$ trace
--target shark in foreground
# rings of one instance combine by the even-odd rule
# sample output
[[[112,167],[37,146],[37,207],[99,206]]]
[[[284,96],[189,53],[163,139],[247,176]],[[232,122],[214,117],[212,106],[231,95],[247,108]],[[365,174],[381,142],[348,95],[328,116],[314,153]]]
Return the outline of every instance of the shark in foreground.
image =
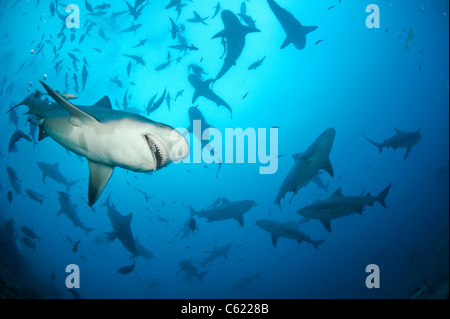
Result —
[[[313,245],[318,250],[319,245],[325,242],[325,240],[313,240],[307,235],[298,229],[298,225],[295,223],[290,221],[286,222],[280,222],[269,220],[257,220],[255,224],[265,231],[270,233],[272,240],[273,247],[277,247],[278,238],[282,237],[295,240],[299,243],[306,242]]]
[[[323,132],[309,148],[303,153],[293,155],[295,162],[284,182],[281,186],[278,194],[274,202],[277,205],[281,207],[281,199],[283,199],[287,193],[292,192],[294,193],[290,201],[292,200],[299,190],[307,185],[319,172],[322,169],[329,173],[330,176],[334,176],[333,168],[329,159],[329,155],[335,138],[335,128],[331,128]]]
[[[375,202],[379,202],[382,206],[386,208],[385,200],[390,190],[392,184],[389,184],[381,193],[376,196],[371,196],[369,192],[366,196],[343,196],[341,188],[337,189],[333,195],[329,198],[321,201],[320,200],[297,211],[298,214],[309,219],[318,219],[329,232],[331,232],[331,226],[330,221],[333,219],[339,218],[356,213],[362,214],[365,206],[373,206]]]
[[[209,222],[220,221],[230,219],[235,219],[243,228],[244,224],[244,214],[255,206],[255,202],[252,200],[235,201],[233,202],[225,198],[218,198],[213,204],[212,206],[206,209],[202,209],[201,211],[195,211],[191,206],[190,210],[191,216],[195,216],[202,217],[206,218]]]
[[[25,105],[29,107],[29,113],[37,117],[39,126],[39,140],[49,136],[67,149],[88,159],[90,171],[89,186],[89,206],[93,205],[98,199],[112,174],[115,167],[119,167],[136,172],[146,172],[155,171],[164,167],[170,163],[180,161],[189,154],[189,146],[185,138],[171,127],[151,120],[140,115],[112,109],[110,99],[106,96],[92,106],[76,106],[70,103],[45,83],[41,82],[47,92],[57,103],[50,102],[40,99],[40,93],[32,94],[16,106]]]
[[[317,26],[304,26],[289,12],[285,9],[281,8],[274,0],[267,0],[270,7],[282,26],[286,34],[286,37],[281,47],[282,50],[292,43],[298,50],[304,49],[306,45],[306,35],[311,32],[317,29]]]
[[[397,133],[389,139],[383,141],[382,143],[378,143],[371,140],[364,136],[364,138],[374,145],[379,149],[380,154],[384,148],[393,148],[395,152],[399,148],[406,148],[406,153],[404,159],[405,161],[408,156],[413,146],[419,143],[422,137],[420,133],[421,129],[415,132],[403,132],[398,129],[394,129]]]

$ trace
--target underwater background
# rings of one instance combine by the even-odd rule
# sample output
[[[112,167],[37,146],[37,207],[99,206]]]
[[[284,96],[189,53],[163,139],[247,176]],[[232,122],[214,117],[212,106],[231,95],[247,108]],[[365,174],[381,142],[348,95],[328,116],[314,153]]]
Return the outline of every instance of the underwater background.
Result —
[[[221,10],[214,16],[218,0],[184,0],[177,6],[166,9],[170,1],[108,1],[71,1],[80,8],[80,28],[66,28],[66,3],[32,0],[28,1],[0,0],[0,111],[0,153],[0,298],[377,298],[448,298],[449,240],[449,181],[448,177],[449,131],[449,74],[448,1],[317,1],[277,0],[304,25],[319,27],[306,36],[306,48],[299,50],[292,45],[280,50],[286,34],[265,0],[240,0],[220,1]],[[87,202],[89,171],[87,161],[47,138],[35,144],[22,137],[9,152],[13,134],[18,130],[37,140],[37,130],[31,134],[26,105],[5,113],[36,90],[45,91],[39,80],[61,92],[75,94],[74,105],[92,105],[107,94],[116,110],[127,107],[146,116],[145,108],[155,94],[158,100],[166,89],[170,96],[148,118],[178,128],[189,127],[188,108],[196,105],[208,123],[224,132],[225,128],[278,128],[278,171],[273,175],[259,175],[259,164],[174,164],[148,175],[116,168],[101,197],[91,209]],[[203,80],[214,79],[222,67],[224,48],[220,38],[211,38],[224,29],[220,11],[244,12],[261,32],[249,33],[237,64],[211,86],[214,92],[229,104],[234,114],[203,97],[193,102],[194,89],[188,80],[192,63],[204,69]],[[290,193],[281,202],[282,210],[272,202],[294,163],[291,155],[305,151],[323,131],[332,127],[337,132],[330,155],[335,175],[321,174],[326,190],[312,183],[301,189],[289,204]],[[340,186],[344,195],[377,194],[392,182],[385,209],[378,202],[360,213],[333,220],[330,233],[316,220],[306,220],[295,212],[319,199],[329,198]],[[197,212],[210,206],[219,197],[232,201],[251,200],[257,204],[245,214],[243,227],[233,219],[209,223],[205,218],[195,217],[198,229],[189,229],[191,207]],[[122,216],[132,213],[131,228],[133,236],[148,250],[144,256],[134,257],[119,240],[108,241],[105,233],[113,231],[105,205],[108,200]],[[311,245],[280,237],[276,249],[269,234],[254,223],[261,219],[296,222],[300,230],[315,240],[326,240],[317,250]],[[379,142],[396,134],[394,129],[411,132],[421,129],[422,138],[405,160],[405,149],[379,151],[362,136]],[[66,192],[84,226],[95,229],[87,232],[74,225],[60,210],[60,192]],[[47,177],[44,182],[37,162],[54,163],[65,178],[78,183],[69,188]],[[80,288],[74,293],[66,287],[66,268],[71,263],[80,268]],[[381,28],[366,28],[367,6],[372,3],[379,5]],[[365,285],[369,263],[380,267],[380,288],[368,289]],[[205,262],[215,248],[231,245],[226,256]],[[7,167],[15,170],[23,196],[13,189]],[[180,270],[182,261],[189,261],[199,276]],[[44,195],[41,204],[28,196],[27,189]],[[41,238],[32,239],[23,232],[24,225]],[[206,24],[190,22],[196,11]],[[170,18],[176,24],[178,35],[172,39]],[[249,66],[265,57],[259,68],[249,71]],[[122,267],[135,263],[135,268],[125,275]],[[170,48],[177,45],[192,46],[199,50]],[[143,57],[144,65],[124,55]]]

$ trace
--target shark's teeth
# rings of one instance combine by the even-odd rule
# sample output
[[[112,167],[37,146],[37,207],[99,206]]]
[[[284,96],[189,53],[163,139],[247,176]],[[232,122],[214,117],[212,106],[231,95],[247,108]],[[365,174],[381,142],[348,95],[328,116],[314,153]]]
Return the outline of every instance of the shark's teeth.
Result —
[[[159,168],[165,165],[167,161],[167,159],[165,155],[164,156],[164,151],[162,151],[155,139],[149,136],[150,135],[145,135],[145,137],[149,146],[151,150],[155,156],[156,162],[156,167]]]

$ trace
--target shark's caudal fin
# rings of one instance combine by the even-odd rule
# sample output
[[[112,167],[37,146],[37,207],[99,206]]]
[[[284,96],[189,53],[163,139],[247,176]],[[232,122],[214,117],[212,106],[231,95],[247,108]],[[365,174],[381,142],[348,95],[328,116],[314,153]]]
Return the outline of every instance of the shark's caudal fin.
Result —
[[[317,241],[313,241],[312,243],[314,247],[318,250],[319,249],[319,245],[323,244],[323,243],[327,241],[325,240],[315,240]]]
[[[390,183],[377,197],[378,202],[384,207],[387,208],[385,201],[386,198],[390,190],[392,183]]]
[[[383,148],[383,144],[379,143],[377,143],[369,139],[365,136],[363,135],[364,138],[372,144],[376,146],[379,150],[379,153],[382,153]]]

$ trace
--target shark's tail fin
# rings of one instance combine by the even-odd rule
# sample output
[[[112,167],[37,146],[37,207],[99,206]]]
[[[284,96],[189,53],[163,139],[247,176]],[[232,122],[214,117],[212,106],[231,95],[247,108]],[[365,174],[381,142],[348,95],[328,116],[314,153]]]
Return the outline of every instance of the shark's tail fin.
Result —
[[[378,201],[382,206],[386,208],[387,207],[385,202],[385,198],[386,198],[390,190],[392,183],[391,183],[378,195],[377,199]]]
[[[382,153],[383,148],[383,144],[375,142],[369,139],[365,136],[363,135],[364,138],[372,144],[376,146],[379,150],[379,153]]]
[[[207,271],[206,271],[202,272],[202,273],[198,275],[198,277],[200,281],[203,281],[203,276],[207,273],[209,272]]]
[[[74,180],[76,181],[68,182],[66,186],[67,187],[67,191],[70,191],[71,187],[77,183],[78,183],[79,180]]]
[[[325,240],[315,240],[317,241],[313,241],[312,243],[314,247],[318,250],[319,249],[319,245],[323,244],[323,243],[327,241]]]

